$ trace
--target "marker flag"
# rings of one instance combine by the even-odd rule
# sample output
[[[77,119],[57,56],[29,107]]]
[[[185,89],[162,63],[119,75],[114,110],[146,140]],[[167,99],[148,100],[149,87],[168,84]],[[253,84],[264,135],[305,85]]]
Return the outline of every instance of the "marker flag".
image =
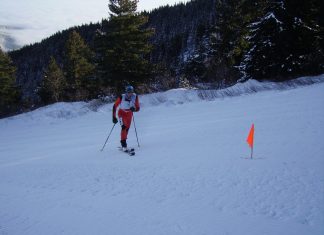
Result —
[[[252,124],[252,126],[250,130],[249,134],[247,138],[247,143],[249,144],[250,148],[253,148],[254,142],[254,124]]]

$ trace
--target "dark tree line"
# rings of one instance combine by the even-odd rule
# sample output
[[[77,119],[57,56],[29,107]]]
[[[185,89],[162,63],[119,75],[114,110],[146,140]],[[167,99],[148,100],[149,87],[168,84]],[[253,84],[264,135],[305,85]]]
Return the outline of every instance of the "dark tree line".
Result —
[[[15,79],[15,71],[16,69],[12,62],[12,61],[8,55],[2,51],[1,47],[0,49],[0,117],[5,114],[8,113],[15,111],[19,102],[19,89],[16,84]]]

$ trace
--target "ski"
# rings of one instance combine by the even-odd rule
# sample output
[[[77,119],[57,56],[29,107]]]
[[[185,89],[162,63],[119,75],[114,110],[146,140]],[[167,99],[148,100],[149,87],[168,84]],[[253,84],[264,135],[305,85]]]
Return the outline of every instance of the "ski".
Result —
[[[131,156],[134,156],[135,154],[135,149],[134,148],[130,148],[125,150],[123,151]]]
[[[127,155],[134,156],[135,154],[135,149],[133,148],[128,148],[124,150],[122,147],[119,147],[119,150],[123,152],[129,154]]]

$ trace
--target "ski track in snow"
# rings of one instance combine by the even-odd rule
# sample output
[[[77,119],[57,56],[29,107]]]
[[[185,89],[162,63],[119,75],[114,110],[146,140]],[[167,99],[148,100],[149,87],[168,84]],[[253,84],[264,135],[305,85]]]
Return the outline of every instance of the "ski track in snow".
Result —
[[[43,117],[41,113],[28,114],[0,121],[0,234],[147,234],[274,234],[324,234],[324,131],[324,83],[283,91],[268,91],[243,96],[207,101],[198,101],[176,105],[144,106],[141,112],[134,114],[141,147],[134,158],[122,153],[116,148],[119,144],[119,130],[117,126],[103,152],[99,151],[111,127],[111,105],[107,105],[97,112],[87,112],[67,119]],[[245,140],[252,122],[256,125],[254,159],[249,159],[250,153]],[[137,143],[133,127],[130,128],[129,145],[136,147]]]

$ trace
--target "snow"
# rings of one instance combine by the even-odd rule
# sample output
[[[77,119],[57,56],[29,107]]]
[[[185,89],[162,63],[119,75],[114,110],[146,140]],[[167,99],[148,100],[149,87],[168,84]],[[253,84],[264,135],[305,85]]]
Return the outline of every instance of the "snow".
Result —
[[[252,80],[221,91],[205,91],[206,96],[201,95],[202,91],[181,89],[139,97],[143,108],[135,116],[140,145],[138,149],[134,128],[130,129],[128,145],[136,147],[136,156],[131,157],[118,150],[120,129],[116,126],[103,152],[99,152],[112,126],[111,115],[112,103],[94,109],[90,103],[60,103],[42,108],[32,112],[0,120],[0,234],[54,234],[185,234],[248,234],[252,235],[269,234],[317,235],[324,234],[324,131],[324,75],[312,78],[303,78],[287,83],[261,83]],[[245,141],[252,123],[255,123],[255,141],[254,158],[249,160],[250,150]]]
[[[277,19],[273,12],[270,12],[270,13],[266,15],[263,19],[263,22],[265,20],[274,19],[275,20],[277,24],[282,25],[283,23],[283,22]]]

